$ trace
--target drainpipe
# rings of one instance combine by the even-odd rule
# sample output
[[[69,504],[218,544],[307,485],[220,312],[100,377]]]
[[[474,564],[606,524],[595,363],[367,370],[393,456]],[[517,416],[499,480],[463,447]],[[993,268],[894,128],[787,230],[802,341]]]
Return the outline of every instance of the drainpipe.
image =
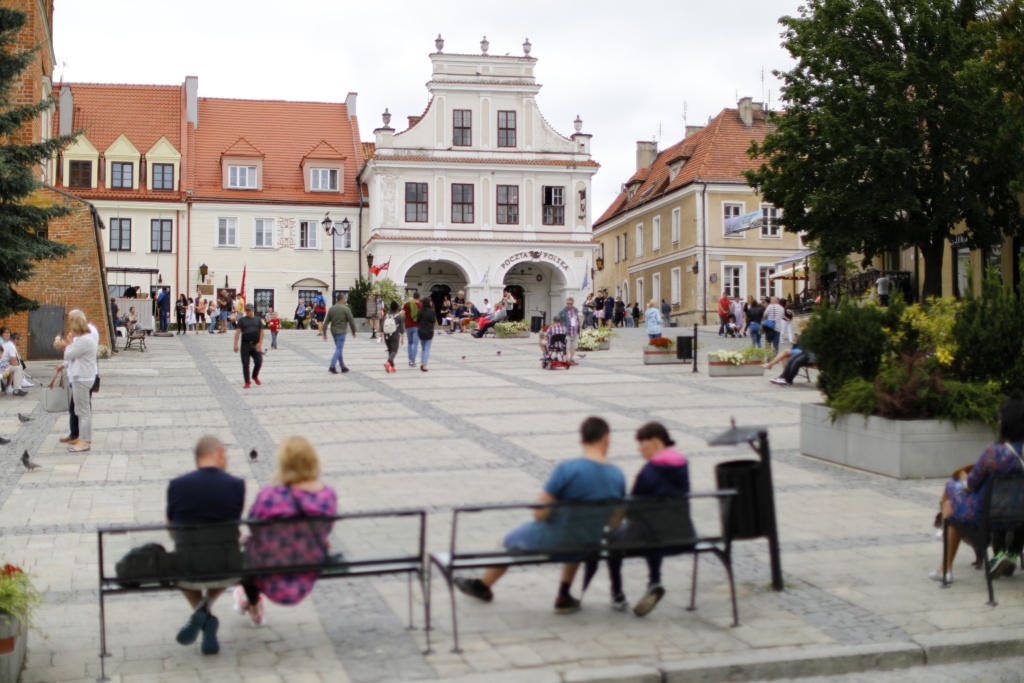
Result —
[[[701,195],[701,211],[703,251],[701,267],[703,281],[702,296],[702,315],[703,325],[707,326],[707,298],[708,268],[707,245],[708,239],[707,224],[706,184],[698,178],[694,181],[702,186]]]
[[[192,192],[190,189],[186,194],[187,218],[187,238],[188,242],[186,268],[186,296],[190,291],[188,279],[190,273],[191,255],[191,224]]]
[[[361,189],[361,174],[365,168],[365,164],[356,175],[356,185],[359,209],[358,207],[357,229],[358,237],[357,257],[358,261],[357,266],[357,272],[360,279],[362,276],[362,267],[363,259],[362,255],[363,247],[362,227],[363,207],[363,203]]]

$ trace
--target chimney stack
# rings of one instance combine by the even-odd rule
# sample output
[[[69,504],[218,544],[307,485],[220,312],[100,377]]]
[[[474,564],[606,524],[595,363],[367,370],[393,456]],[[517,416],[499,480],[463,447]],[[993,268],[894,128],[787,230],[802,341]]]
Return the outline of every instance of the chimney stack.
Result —
[[[706,126],[698,125],[687,125],[685,129],[685,138],[688,138],[697,132],[703,129]]]
[[[636,170],[638,171],[644,168],[648,168],[652,166],[658,154],[657,141],[637,141],[636,158]]]
[[[357,111],[356,107],[357,103],[357,93],[353,92],[349,92],[346,97],[345,102],[346,110],[349,121],[350,120],[357,115]]]
[[[759,102],[753,102],[751,97],[745,97],[740,99],[738,104],[739,116],[745,127],[752,127],[754,122],[754,113],[763,111],[763,104]]]
[[[186,76],[185,83],[186,105],[186,121],[193,124],[193,128],[198,128],[198,77],[192,76]]]
[[[74,115],[74,97],[69,86],[63,86],[60,92],[59,99],[59,135],[62,136],[70,135],[74,129],[73,123]]]
[[[408,115],[408,128],[411,128],[418,124],[423,117],[420,115]]]

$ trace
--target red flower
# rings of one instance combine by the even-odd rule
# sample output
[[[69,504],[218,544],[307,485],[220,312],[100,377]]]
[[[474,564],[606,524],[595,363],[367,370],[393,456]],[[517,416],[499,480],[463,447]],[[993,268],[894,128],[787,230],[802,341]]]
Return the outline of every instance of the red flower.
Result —
[[[675,344],[668,338],[661,337],[653,339],[649,342],[649,346],[661,349],[666,349],[671,348]]]

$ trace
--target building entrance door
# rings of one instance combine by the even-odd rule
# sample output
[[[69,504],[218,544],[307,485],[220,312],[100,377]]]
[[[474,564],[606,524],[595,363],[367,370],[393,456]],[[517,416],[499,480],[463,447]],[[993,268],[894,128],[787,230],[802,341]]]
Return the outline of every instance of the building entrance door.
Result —
[[[515,302],[512,308],[508,313],[508,320],[516,322],[523,320],[525,316],[525,305],[526,289],[521,285],[507,285],[506,290],[510,292],[514,298]]]
[[[452,290],[450,286],[446,284],[434,284],[430,290],[430,297],[432,301],[437,322],[441,324],[440,313],[445,298],[450,296]]]
[[[53,348],[54,338],[63,335],[66,310],[63,306],[42,305],[37,309],[29,312],[28,325],[28,346],[26,358],[34,360],[62,358],[63,353]]]

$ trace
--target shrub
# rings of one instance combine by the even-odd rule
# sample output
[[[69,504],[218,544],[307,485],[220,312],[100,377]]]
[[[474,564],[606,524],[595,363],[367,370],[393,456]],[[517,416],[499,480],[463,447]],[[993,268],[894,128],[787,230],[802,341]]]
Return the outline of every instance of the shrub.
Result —
[[[818,384],[829,400],[833,399],[844,385],[855,379],[873,381],[881,368],[882,359],[890,348],[884,327],[893,314],[874,306],[858,306],[847,303],[838,310],[828,307],[821,307],[816,310],[802,333],[799,340],[801,348],[815,354],[820,372]]]
[[[355,318],[366,318],[366,299],[373,290],[374,286],[369,280],[360,276],[353,285],[349,291],[347,302]]]
[[[1013,292],[1003,287],[996,273],[990,271],[984,281],[980,298],[968,294],[951,332],[959,351],[952,365],[955,376],[963,382],[998,382],[1005,393],[1024,387],[1024,299],[1021,290]]]

